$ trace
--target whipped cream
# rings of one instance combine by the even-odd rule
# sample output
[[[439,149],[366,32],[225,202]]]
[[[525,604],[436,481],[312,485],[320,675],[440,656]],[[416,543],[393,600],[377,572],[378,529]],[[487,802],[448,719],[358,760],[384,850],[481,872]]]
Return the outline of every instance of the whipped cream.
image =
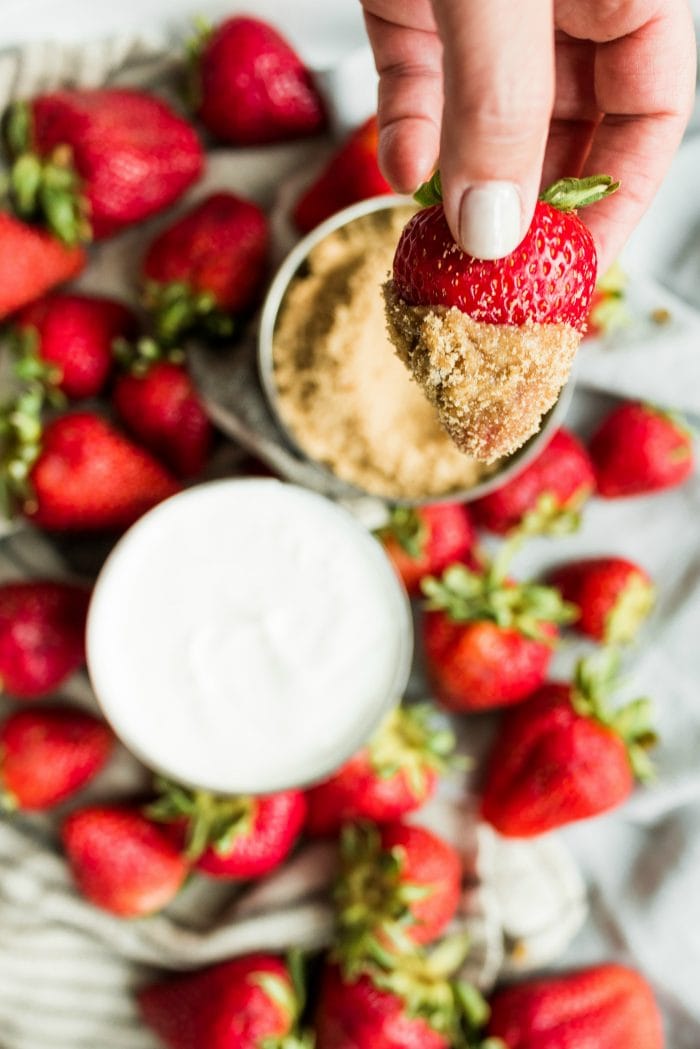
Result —
[[[309,782],[328,774],[366,741],[406,684],[411,654],[411,628],[408,601],[378,542],[346,511],[315,493],[271,479],[227,480],[201,485],[168,500],[143,517],[117,544],[98,579],[90,609],[87,634],[88,666],[93,686],[107,719],[126,745],[150,767],[188,785],[223,793],[263,793]]]

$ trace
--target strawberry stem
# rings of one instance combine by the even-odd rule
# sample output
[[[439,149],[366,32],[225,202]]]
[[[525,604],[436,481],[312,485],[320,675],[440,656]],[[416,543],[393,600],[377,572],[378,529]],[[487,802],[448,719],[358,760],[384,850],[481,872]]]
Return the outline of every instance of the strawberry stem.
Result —
[[[145,815],[156,822],[173,823],[183,822],[186,826],[186,843],[185,856],[195,862],[210,846],[219,854],[226,855],[230,852],[237,838],[249,832],[255,813],[255,802],[253,798],[245,795],[226,797],[219,796],[203,790],[192,790],[158,776],[155,782],[159,797],[144,808]]]
[[[133,342],[121,337],[113,340],[112,345],[112,353],[114,358],[121,367],[135,375],[140,376],[147,374],[153,364],[162,361],[167,361],[174,364],[182,364],[185,360],[185,354],[182,349],[175,347],[164,347],[155,340],[148,337],[143,337]]]
[[[439,170],[436,170],[429,180],[421,185],[414,194],[414,199],[423,207],[428,207],[433,205],[442,203],[443,198],[442,195],[441,178]]]
[[[624,742],[635,778],[644,783],[654,778],[654,768],[648,753],[656,744],[658,740],[653,724],[653,710],[651,701],[647,698],[638,698],[617,709],[610,709],[610,695],[619,684],[619,655],[615,649],[606,649],[597,659],[584,659],[579,661],[575,670],[572,694],[572,706],[580,716],[590,718],[614,732]]]
[[[388,523],[376,531],[377,537],[381,540],[395,539],[402,549],[413,559],[418,559],[423,554],[425,543],[428,537],[428,530],[425,523],[415,509],[410,507],[396,507],[392,509]]]
[[[157,339],[165,345],[174,345],[184,334],[198,328],[213,338],[227,338],[235,333],[235,319],[219,308],[214,294],[207,291],[197,291],[184,281],[165,282],[147,281],[143,289],[142,300],[145,309],[150,313]]]
[[[593,175],[583,179],[569,177],[560,179],[552,184],[540,194],[539,200],[549,204],[563,212],[570,212],[595,203],[615,193],[620,187],[620,182],[607,175]]]

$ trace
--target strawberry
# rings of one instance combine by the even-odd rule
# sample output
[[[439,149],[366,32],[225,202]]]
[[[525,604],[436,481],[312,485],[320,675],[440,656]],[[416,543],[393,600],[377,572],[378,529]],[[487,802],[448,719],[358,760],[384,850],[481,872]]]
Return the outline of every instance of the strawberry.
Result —
[[[398,993],[377,986],[370,976],[364,975],[352,981],[344,979],[338,966],[327,966],[324,973],[315,1023],[316,1035],[316,1049],[449,1049],[451,1043],[448,1036],[438,1030],[416,1010],[412,1010]]]
[[[43,295],[52,288],[78,275],[85,268],[86,256],[82,248],[65,246],[60,240],[41,230],[27,224],[5,212],[0,210],[0,319],[4,319],[13,312]]]
[[[591,439],[589,447],[595,470],[598,494],[606,498],[644,494],[680,485],[689,477],[694,468],[693,439],[681,420],[674,415],[641,403],[627,401],[615,409],[606,417]]]
[[[149,509],[179,491],[179,485],[156,460],[121,434],[96,413],[85,411],[61,416],[46,425],[41,440],[41,448],[28,476],[32,492],[25,502],[24,513],[39,527],[54,531],[124,530]]]
[[[548,683],[527,702],[507,714],[488,763],[482,798],[482,815],[501,834],[514,837],[531,837],[569,823],[597,815],[623,803],[632,791],[635,778],[649,778],[652,769],[646,752],[656,741],[650,726],[650,702],[641,698],[618,710],[611,711],[608,703],[615,667],[610,657],[598,666],[581,660],[573,684]]]
[[[596,278],[597,262],[593,238],[576,214],[576,209],[602,199],[619,188],[608,176],[562,180],[545,190],[537,204],[531,225],[520,245],[507,257],[487,262],[465,254],[454,241],[443,210],[439,173],[415,195],[426,206],[410,219],[400,237],[394,257],[393,278],[385,287],[389,333],[401,358],[436,409],[441,422],[461,450],[487,464],[513,452],[539,429],[543,415],[552,408],[567,378],[585,326]]]
[[[75,811],[63,823],[61,837],[71,870],[79,891],[96,906],[122,917],[138,917],[156,912],[169,904],[180,889],[188,872],[187,862],[158,827],[135,809],[115,805],[88,807]]]
[[[337,950],[345,965],[345,971],[352,974],[360,972],[365,964],[410,951],[415,944],[427,944],[438,938],[455,915],[460,901],[462,873],[461,861],[455,849],[432,832],[422,827],[395,822],[379,827],[368,824],[345,825],[341,841],[341,869],[334,895],[338,921]]]
[[[292,214],[293,221],[300,232],[307,233],[333,214],[356,202],[373,197],[391,193],[391,187],[380,171],[377,157],[378,131],[376,116],[372,116],[352,132],[330,158],[319,174],[296,202]]]
[[[579,971],[526,982],[498,991],[490,1000],[491,1014],[488,1031],[493,1037],[502,1039],[506,1049],[621,1049],[663,1049],[665,1043],[660,1013],[651,988],[638,972],[620,965],[606,964]]]
[[[146,987],[138,993],[139,1008],[144,1021],[170,1049],[312,1049],[312,1041],[303,1035],[296,1037],[293,1031],[302,1007],[288,965],[273,955],[259,953],[240,957],[197,972],[181,974]]]
[[[31,582],[6,583],[0,586],[0,683],[2,690],[17,699],[34,699],[46,696],[85,663],[85,625],[90,594],[85,588],[64,583],[35,580]]]
[[[19,711],[10,715],[0,726],[0,806],[7,809],[40,810],[49,808],[69,798],[94,778],[106,763],[113,746],[112,734],[105,724],[86,712],[65,705]]]
[[[207,130],[218,140],[235,145],[257,145],[316,134],[325,127],[324,107],[308,70],[284,38],[269,24],[250,16],[236,16],[226,20],[194,44],[193,76],[198,115]]]
[[[454,735],[448,729],[434,725],[433,710],[429,704],[417,704],[397,709],[391,713],[369,743],[330,778],[307,791],[308,813],[306,829],[310,834],[325,835],[336,834],[343,823],[362,820],[378,823],[392,822],[423,805],[435,792],[439,774],[447,770],[455,743]]]
[[[205,158],[193,128],[162,101],[141,91],[122,88],[75,89],[41,95],[11,107],[7,128],[8,143],[14,162],[10,176],[10,197],[18,216],[31,219],[41,214],[52,231],[68,245],[91,237],[102,239],[143,220],[174,203],[202,173]]]
[[[161,796],[146,809],[150,818],[170,825],[167,831],[197,869],[214,877],[230,879],[258,878],[279,866],[286,858],[295,844],[306,818],[306,803],[303,791],[291,790],[265,796],[247,796],[219,797],[203,791],[193,791],[161,779],[157,781]]]
[[[22,358],[38,359],[51,367],[53,381],[66,396],[75,399],[95,397],[103,393],[112,365],[112,343],[117,338],[129,338],[136,334],[138,322],[134,314],[124,305],[114,300],[83,295],[60,293],[44,297],[24,308],[15,319],[15,341]]]
[[[213,441],[213,429],[186,367],[183,352],[175,350],[166,353],[151,339],[141,339],[134,347],[123,341],[116,344],[116,353],[128,370],[117,378],[113,392],[113,404],[116,412],[127,429],[146,447],[166,463],[180,477],[191,477],[200,474],[206,466]]]
[[[569,430],[559,429],[546,447],[532,463],[501,487],[471,504],[477,523],[495,533],[504,534],[520,524],[527,514],[534,525],[536,520],[542,531],[552,532],[571,531],[578,525],[578,512],[595,488],[595,477],[592,463],[584,446]]]
[[[566,601],[572,603],[578,609],[577,630],[607,644],[625,644],[635,639],[641,624],[654,606],[655,592],[651,579],[643,569],[629,560],[617,557],[606,557],[582,560],[562,566],[550,575],[549,582],[559,590]]]
[[[207,197],[158,235],[150,246],[143,262],[143,275],[145,280],[144,303],[153,315],[158,338],[172,343],[184,332],[199,326],[211,335],[228,336],[234,331],[234,316],[248,313],[258,302],[267,270],[269,239],[268,223],[264,212],[254,203],[227,192],[218,192]]]
[[[377,533],[409,593],[413,596],[420,594],[420,582],[426,575],[438,575],[453,563],[465,563],[474,568],[475,563],[474,550],[476,544],[476,533],[468,508],[461,504],[440,504],[415,508],[397,507],[393,509],[388,524]]]
[[[477,574],[460,565],[448,568],[440,579],[429,577],[423,581],[423,591],[428,599],[423,625],[423,642],[428,672],[439,700],[447,709],[458,711],[482,710],[519,702],[531,695],[545,680],[557,637],[557,625],[570,621],[574,612],[553,588],[527,583],[515,583],[505,578],[505,569],[518,540],[514,537],[491,566]]]
[[[587,324],[586,338],[609,334],[629,324],[630,318],[625,302],[627,278],[620,265],[616,261],[596,284],[590,305]]]
[[[322,975],[319,998],[315,1019],[316,1049],[448,1049],[452,1046],[468,1045],[474,1049],[505,1049],[495,1041],[478,1042],[478,1032],[488,1017],[488,1007],[475,987],[449,977],[464,959],[464,945],[453,938],[442,943],[428,955],[407,956],[401,959],[399,967],[389,971],[373,966],[355,976],[350,976],[337,964],[326,964]]]

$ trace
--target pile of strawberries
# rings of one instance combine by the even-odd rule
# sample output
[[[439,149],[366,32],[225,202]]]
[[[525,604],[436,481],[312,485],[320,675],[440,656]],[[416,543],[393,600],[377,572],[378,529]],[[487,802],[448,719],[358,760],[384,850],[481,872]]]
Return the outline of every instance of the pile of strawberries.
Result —
[[[568,1044],[659,1049],[664,1039],[654,997],[640,974],[614,964],[498,990],[488,1003],[458,976],[468,945],[447,931],[461,904],[463,861],[453,845],[406,817],[420,809],[454,767],[454,736],[430,703],[397,708],[369,743],[325,783],[263,797],[219,797],[159,779],[150,797],[128,804],[73,807],[61,826],[62,844],[78,889],[91,903],[123,918],[141,918],[167,906],[192,874],[237,881],[261,878],[281,865],[303,836],[337,838],[336,937],[328,955],[311,961],[257,954],[156,983],[138,994],[143,1018],[172,1049],[374,1049],[476,1047],[490,1049],[559,1049]],[[0,487],[6,509],[51,532],[121,532],[149,508],[204,472],[215,440],[180,347],[184,335],[229,339],[260,301],[267,276],[269,231],[258,205],[222,191],[211,194],[164,229],[136,265],[141,295],[139,310],[107,298],[54,290],[88,264],[89,241],[108,238],[172,205],[202,174],[206,159],[196,130],[166,103],[140,91],[107,88],[57,91],[14,105],[5,122],[11,169],[5,210],[0,211],[0,315],[9,327],[16,390],[0,411]],[[453,504],[394,511],[378,537],[420,608],[422,643],[435,699],[452,716],[506,707],[481,784],[481,816],[504,836],[529,837],[619,806],[651,771],[648,752],[654,741],[648,700],[611,706],[615,658],[581,662],[571,683],[546,681],[560,629],[570,627],[613,650],[632,641],[653,604],[654,586],[643,568],[614,555],[563,565],[545,582],[517,581],[510,564],[528,536],[572,531],[588,497],[614,498],[656,491],[684,482],[694,467],[691,438],[678,420],[646,405],[626,403],[610,413],[586,447],[562,429],[534,463],[504,487],[469,507]],[[16,705],[0,726],[0,801],[6,811],[46,811],[69,801],[104,769],[115,744],[109,729],[92,714],[59,700],[44,704],[83,663],[88,590],[71,584],[41,580],[0,585],[0,686]],[[324,109],[307,69],[277,31],[253,18],[237,16],[204,35],[192,53],[191,86],[196,115],[210,138],[232,145],[262,144],[319,132],[325,125]],[[296,226],[304,232],[343,206],[389,189],[377,167],[377,122],[372,119],[352,134],[293,208]],[[479,528],[505,538],[490,560],[477,541]]]

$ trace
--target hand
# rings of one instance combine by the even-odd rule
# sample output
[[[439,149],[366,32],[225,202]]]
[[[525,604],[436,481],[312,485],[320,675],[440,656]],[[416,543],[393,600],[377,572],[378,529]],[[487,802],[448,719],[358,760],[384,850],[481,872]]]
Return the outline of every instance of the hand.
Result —
[[[439,162],[446,215],[455,238],[468,253],[484,258],[499,258],[514,250],[528,228],[540,188],[565,175],[610,174],[623,185],[619,193],[587,210],[584,217],[596,240],[601,270],[608,268],[653,197],[679,143],[694,103],[696,56],[692,18],[686,0],[554,0],[461,0],[363,0],[366,23],[380,77],[379,93],[380,163],[388,180],[398,192],[413,192]]]

